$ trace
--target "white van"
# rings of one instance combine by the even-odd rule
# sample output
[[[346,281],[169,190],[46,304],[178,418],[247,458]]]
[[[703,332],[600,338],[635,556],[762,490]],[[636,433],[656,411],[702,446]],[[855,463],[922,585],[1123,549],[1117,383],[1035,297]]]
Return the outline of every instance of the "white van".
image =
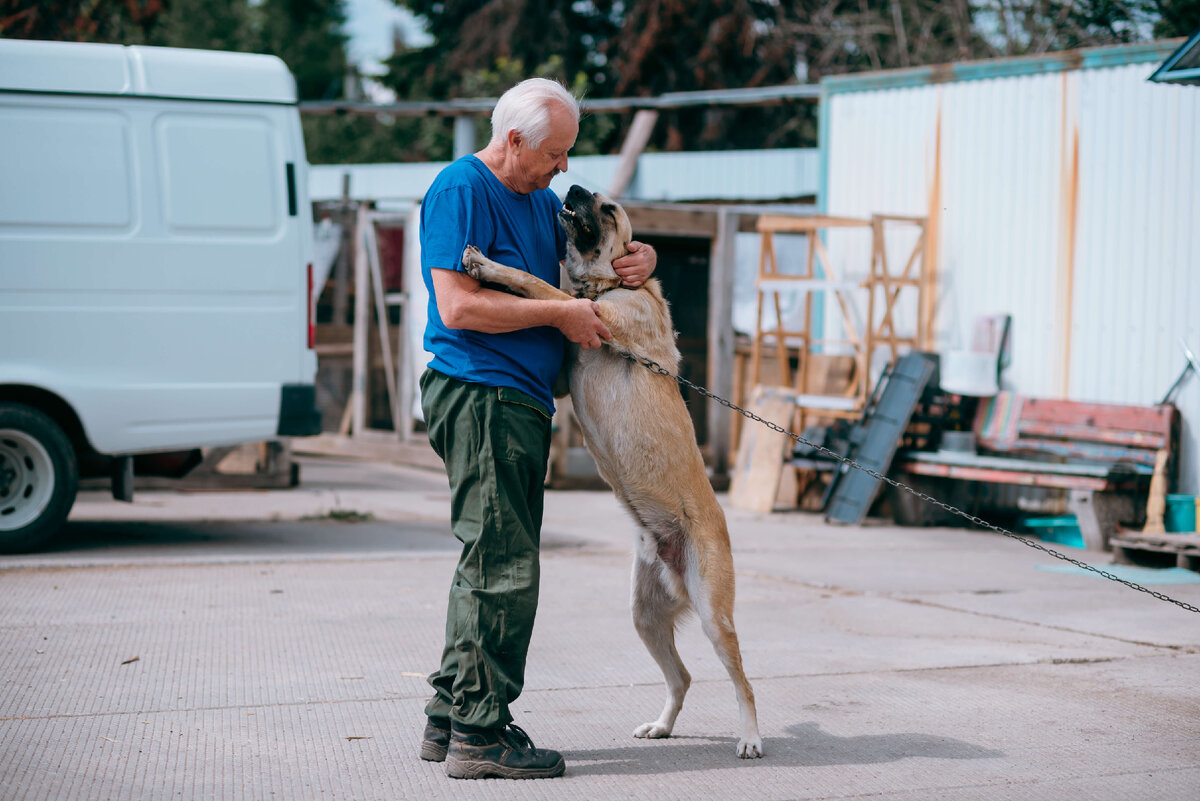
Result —
[[[312,219],[307,193],[307,169],[293,77],[278,58],[260,55],[112,45],[0,40],[0,551],[33,550],[60,528],[74,501],[79,477],[112,475],[114,497],[130,501],[135,459],[138,473],[186,470],[188,463],[144,455],[319,433],[311,313]]]

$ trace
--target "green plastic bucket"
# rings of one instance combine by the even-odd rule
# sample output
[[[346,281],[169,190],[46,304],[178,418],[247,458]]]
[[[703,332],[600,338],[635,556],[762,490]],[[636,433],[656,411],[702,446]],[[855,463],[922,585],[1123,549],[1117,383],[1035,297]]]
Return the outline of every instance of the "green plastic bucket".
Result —
[[[1168,532],[1195,532],[1199,530],[1198,521],[1200,514],[1197,496],[1177,494],[1167,494],[1166,499],[1166,507],[1164,519],[1165,527]]]

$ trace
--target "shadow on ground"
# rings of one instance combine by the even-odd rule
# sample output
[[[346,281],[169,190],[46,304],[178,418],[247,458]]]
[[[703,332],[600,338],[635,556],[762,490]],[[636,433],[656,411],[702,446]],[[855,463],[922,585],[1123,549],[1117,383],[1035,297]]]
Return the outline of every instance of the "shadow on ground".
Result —
[[[787,727],[789,737],[765,738],[763,764],[779,767],[811,767],[889,763],[911,758],[940,759],[995,759],[1005,756],[1004,752],[946,737],[919,733],[873,734],[841,737],[822,731],[818,723],[808,722]],[[665,740],[636,741],[628,746],[611,749],[585,750],[564,752],[570,775],[628,775],[700,770],[737,765],[748,769],[760,764],[760,760],[739,760],[735,755],[736,738],[671,737]]]
[[[41,555],[139,551],[157,556],[210,554],[214,556],[239,556],[283,553],[295,555],[310,553],[354,554],[387,551],[457,551],[460,546],[443,523],[373,521],[349,522],[332,519],[268,522],[126,522],[122,521],[70,522]]]
[[[457,556],[462,548],[445,522],[394,521],[328,516],[298,520],[239,522],[203,521],[70,521],[49,545],[32,554],[2,557],[7,566],[19,566],[23,556],[40,557],[42,561],[83,557],[105,560],[129,558],[225,560],[229,559],[324,556],[344,556],[392,554],[435,553]],[[544,532],[542,552],[579,549],[588,544],[577,538]]]

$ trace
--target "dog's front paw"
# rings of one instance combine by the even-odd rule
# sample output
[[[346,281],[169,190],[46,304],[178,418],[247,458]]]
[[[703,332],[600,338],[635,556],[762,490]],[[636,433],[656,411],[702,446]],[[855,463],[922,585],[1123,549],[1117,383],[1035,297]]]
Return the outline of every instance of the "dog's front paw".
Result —
[[[485,258],[479,249],[473,245],[467,245],[462,255],[462,263],[468,275],[477,280],[482,280]]]
[[[757,736],[740,739],[737,746],[737,756],[742,759],[748,759],[759,758],[763,757],[762,740]]]
[[[644,724],[636,729],[633,734],[634,738],[657,739],[670,737],[671,729],[662,725],[657,722]]]

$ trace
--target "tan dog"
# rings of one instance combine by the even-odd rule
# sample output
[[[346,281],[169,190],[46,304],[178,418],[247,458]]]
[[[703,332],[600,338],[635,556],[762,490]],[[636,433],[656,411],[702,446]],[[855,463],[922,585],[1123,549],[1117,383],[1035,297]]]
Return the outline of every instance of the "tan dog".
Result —
[[[624,254],[632,232],[625,210],[609,199],[574,185],[559,216],[568,238],[566,268],[576,296],[597,300],[600,317],[614,336],[605,348],[571,351],[569,381],[574,410],[600,473],[639,524],[633,573],[632,608],[637,631],[665,675],[667,700],[659,718],[634,730],[635,738],[669,737],[691,681],[675,647],[675,628],[683,613],[693,608],[734,683],[742,721],[737,756],[744,758],[762,757],[753,691],[745,676],[733,621],[734,572],[726,521],[708,479],[689,416],[676,382],[624,357],[624,352],[645,357],[676,373],[680,357],[668,307],[656,278],[637,289],[622,288],[611,262]],[[569,295],[527,273],[494,263],[470,245],[463,254],[463,263],[471,277],[534,299],[569,299]]]

